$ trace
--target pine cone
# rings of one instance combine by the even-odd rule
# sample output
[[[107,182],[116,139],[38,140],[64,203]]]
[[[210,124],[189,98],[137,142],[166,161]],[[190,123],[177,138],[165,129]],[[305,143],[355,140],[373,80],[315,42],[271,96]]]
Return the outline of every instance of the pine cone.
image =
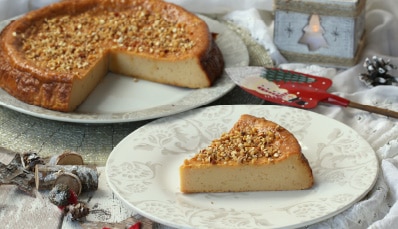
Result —
[[[23,157],[23,164],[26,170],[34,172],[36,163],[37,164],[45,164],[43,160],[43,159],[39,158],[41,157],[36,154],[38,153],[30,152],[26,152],[28,153],[24,153],[22,157]]]
[[[51,191],[49,193],[49,198],[50,202],[59,207],[61,206],[65,206],[69,204],[70,193],[69,188],[67,185],[61,183],[56,185],[55,185]]]
[[[85,204],[80,202],[75,205],[72,204],[65,207],[64,210],[64,214],[67,215],[69,214],[72,220],[80,220],[88,215],[90,210],[89,209]]]

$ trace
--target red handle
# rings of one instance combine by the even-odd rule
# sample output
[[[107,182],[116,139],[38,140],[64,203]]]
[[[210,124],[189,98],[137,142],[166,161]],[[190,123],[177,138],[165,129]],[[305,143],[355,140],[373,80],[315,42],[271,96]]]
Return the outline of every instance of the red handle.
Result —
[[[320,101],[336,105],[338,105],[346,107],[350,104],[350,101],[344,98],[337,96],[333,94],[328,93],[327,92],[328,96],[326,99]]]

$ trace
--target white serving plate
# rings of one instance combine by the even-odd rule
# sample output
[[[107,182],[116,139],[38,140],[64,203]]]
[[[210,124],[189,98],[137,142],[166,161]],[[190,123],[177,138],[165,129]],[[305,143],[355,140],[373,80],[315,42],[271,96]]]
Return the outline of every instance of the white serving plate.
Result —
[[[313,112],[296,108],[266,105],[227,105],[225,106],[212,106],[193,110],[154,121],[136,130],[119,143],[110,154],[106,166],[107,181],[114,192],[125,204],[147,218],[171,227],[188,228],[295,228],[313,224],[331,217],[345,210],[365,196],[375,183],[378,173],[378,163],[374,150],[359,134],[349,127],[335,120]],[[179,189],[179,167],[184,161],[209,144],[211,140],[228,131],[239,118],[241,114],[250,114],[277,122],[293,133],[299,141],[313,171],[315,183],[311,189],[298,191],[272,191],[258,192],[182,194]]]

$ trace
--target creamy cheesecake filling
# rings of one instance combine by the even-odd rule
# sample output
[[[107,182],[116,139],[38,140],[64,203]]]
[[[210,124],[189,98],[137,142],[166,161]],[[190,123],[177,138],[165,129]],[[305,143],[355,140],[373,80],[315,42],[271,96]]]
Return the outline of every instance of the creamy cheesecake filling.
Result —
[[[298,190],[306,188],[312,185],[312,181],[309,180],[307,167],[298,166],[297,162],[302,160],[299,155],[294,155],[291,157],[286,158],[280,163],[270,163],[266,166],[259,164],[242,164],[238,166],[228,165],[220,165],[216,166],[208,164],[186,168],[186,170],[182,173],[180,179],[183,181],[180,187],[188,192],[198,192],[205,190],[210,190],[207,192],[231,192],[254,191],[271,191]]]
[[[105,56],[100,59],[85,73],[85,77],[79,78],[74,81],[72,88],[70,100],[68,110],[72,110],[83,102],[86,97],[92,92],[107,73],[109,66],[109,60],[108,56]]]
[[[188,58],[179,60],[175,60],[172,64],[165,60],[160,60],[154,61],[154,60],[139,56],[132,56],[127,53],[118,52],[110,54],[110,63],[109,70],[121,74],[134,76],[134,77],[151,81],[164,83],[177,86],[188,86],[192,88],[204,87],[201,85],[207,85],[211,83],[207,77],[189,77],[204,71],[203,70],[197,58]]]

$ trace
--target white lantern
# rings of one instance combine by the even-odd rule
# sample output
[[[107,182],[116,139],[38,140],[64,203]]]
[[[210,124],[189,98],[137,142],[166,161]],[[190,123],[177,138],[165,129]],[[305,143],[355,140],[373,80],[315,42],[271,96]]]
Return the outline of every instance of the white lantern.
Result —
[[[289,62],[296,62],[313,63],[317,64],[337,66],[351,66],[357,63],[358,59],[365,44],[365,10],[366,0],[274,0],[275,15],[274,34],[274,43]]]

